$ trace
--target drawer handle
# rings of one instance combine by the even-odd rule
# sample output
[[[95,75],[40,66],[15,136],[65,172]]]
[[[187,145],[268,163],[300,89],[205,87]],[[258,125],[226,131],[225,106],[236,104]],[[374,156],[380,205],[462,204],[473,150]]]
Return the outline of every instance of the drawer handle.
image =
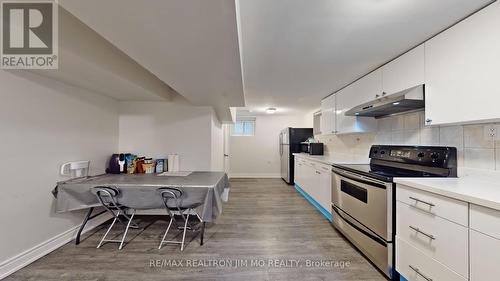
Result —
[[[410,265],[409,264],[409,268],[416,272],[416,273],[422,277],[426,280],[428,281],[432,281],[434,280],[426,276],[422,273],[421,273],[419,269]]]
[[[322,174],[318,171],[316,171],[316,174]]]
[[[409,195],[409,199],[411,199],[417,202],[418,202],[431,206],[429,207],[433,207],[436,206],[432,203],[427,202],[417,198],[410,196]]]
[[[422,231],[418,228],[417,227],[409,226],[409,228],[410,228],[418,233],[422,234],[422,235],[426,236],[432,240],[433,240],[437,239],[432,235],[426,233]]]

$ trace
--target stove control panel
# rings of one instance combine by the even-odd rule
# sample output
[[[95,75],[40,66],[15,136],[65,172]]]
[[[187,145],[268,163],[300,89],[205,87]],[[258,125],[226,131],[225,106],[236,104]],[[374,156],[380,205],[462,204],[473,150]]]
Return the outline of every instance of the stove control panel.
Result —
[[[424,166],[440,167],[445,168],[456,164],[457,153],[456,148],[452,147],[424,146],[401,146],[379,145],[373,145],[370,151],[370,158],[372,159],[419,165]]]

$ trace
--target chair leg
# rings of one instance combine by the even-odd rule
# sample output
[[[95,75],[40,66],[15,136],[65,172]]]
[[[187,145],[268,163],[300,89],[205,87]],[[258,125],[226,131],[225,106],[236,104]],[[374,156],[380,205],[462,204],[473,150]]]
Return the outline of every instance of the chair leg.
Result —
[[[120,214],[120,212],[118,212],[117,217],[116,215],[113,221],[108,229],[102,238],[100,242],[97,247],[98,248],[100,248],[104,241],[106,237],[116,222],[118,218],[118,217]]]
[[[161,249],[162,245],[163,244],[168,233],[174,219],[172,218],[174,217],[171,217],[170,221],[165,233],[164,234],[161,241],[159,246],[158,249]]]
[[[128,220],[129,220],[128,222],[124,233],[120,244],[119,249],[120,251],[123,247],[123,246],[127,233],[132,222],[133,218],[135,214],[135,210],[134,210],[131,216]]]
[[[181,251],[183,251],[185,239],[187,228],[189,217],[190,213],[189,215],[190,210],[188,210],[187,218],[186,218],[183,231],[183,234],[181,246]]]

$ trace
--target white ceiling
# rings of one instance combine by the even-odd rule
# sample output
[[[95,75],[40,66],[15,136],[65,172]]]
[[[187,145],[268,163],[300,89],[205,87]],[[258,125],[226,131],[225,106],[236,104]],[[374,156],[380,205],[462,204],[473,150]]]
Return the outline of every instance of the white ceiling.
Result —
[[[217,112],[229,112],[228,106],[246,106],[254,114],[260,114],[268,107],[278,107],[277,114],[295,113],[317,108],[321,99],[418,44],[490,2],[490,0],[245,0],[81,0],[60,0],[61,5],[194,104],[214,106]]]
[[[309,110],[319,107],[320,99],[360,77],[468,15],[491,1],[486,0],[315,0],[239,0],[243,71],[244,75],[246,104],[252,112],[261,113],[267,107],[277,107],[279,112],[293,112],[301,110]]]
[[[229,106],[244,106],[244,97],[238,39],[235,0],[126,0],[60,0],[59,2],[63,7],[162,80],[192,103],[198,105],[213,105],[218,114],[229,113]]]

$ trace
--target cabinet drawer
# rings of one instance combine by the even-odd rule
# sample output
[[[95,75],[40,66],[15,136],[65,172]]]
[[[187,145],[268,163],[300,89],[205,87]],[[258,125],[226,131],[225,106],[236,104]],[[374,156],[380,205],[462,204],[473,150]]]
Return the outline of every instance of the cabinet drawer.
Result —
[[[476,205],[470,204],[470,228],[499,239],[500,239],[500,211]]]
[[[471,281],[498,281],[500,274],[500,269],[499,265],[500,255],[500,241],[494,238],[472,230],[470,230],[470,253]]]
[[[396,227],[396,235],[401,239],[418,249],[426,255],[438,261],[464,277],[468,277],[468,228],[431,214],[401,202],[397,202],[396,213],[397,218]]]
[[[419,250],[398,237],[396,237],[396,270],[405,278],[409,281],[466,281],[467,279],[462,277],[450,269],[433,259],[427,256]]]
[[[468,203],[461,201],[449,198],[428,192],[415,189],[398,183],[396,193],[396,200],[402,202],[426,212],[452,221],[462,225],[468,227]]]

